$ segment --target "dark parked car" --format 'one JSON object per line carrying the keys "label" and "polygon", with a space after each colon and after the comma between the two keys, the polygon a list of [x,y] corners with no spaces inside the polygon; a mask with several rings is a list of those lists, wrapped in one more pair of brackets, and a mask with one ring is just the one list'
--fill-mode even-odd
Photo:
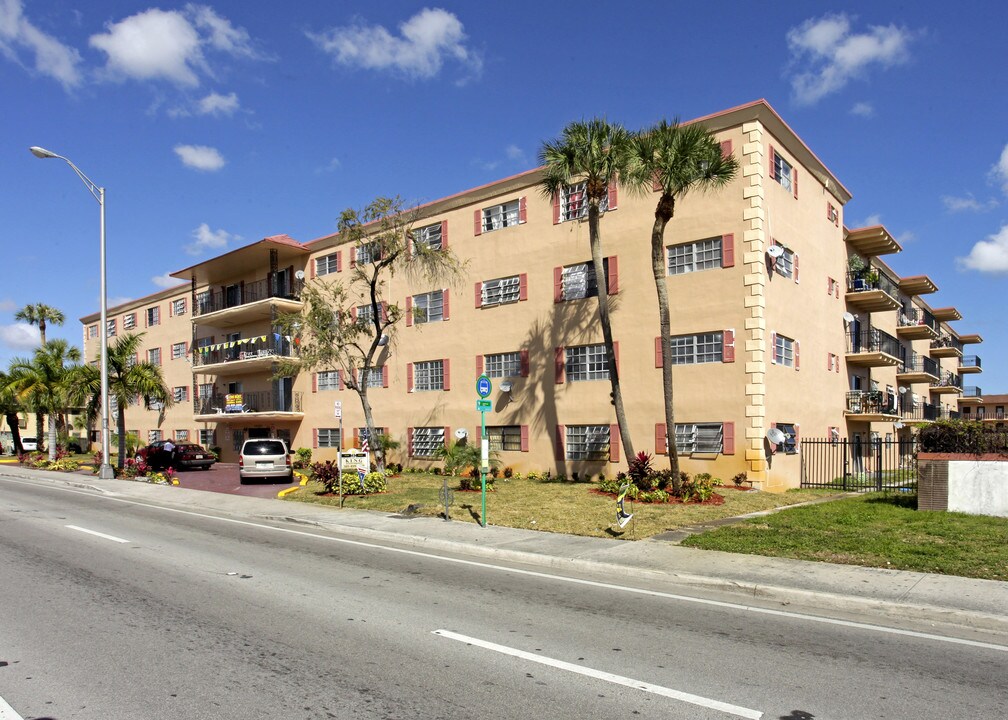
{"label": "dark parked car", "polygon": [[68,443],[66,448],[68,452],[80,454],[82,451],[81,445],[77,442],[72,440],[68,442]]}
{"label": "dark parked car", "polygon": [[172,443],[174,449],[170,451],[165,449],[166,441],[156,441],[137,451],[136,459],[144,461],[151,469],[161,469],[169,467],[176,469],[209,469],[216,461],[214,454],[198,445],[189,443]]}

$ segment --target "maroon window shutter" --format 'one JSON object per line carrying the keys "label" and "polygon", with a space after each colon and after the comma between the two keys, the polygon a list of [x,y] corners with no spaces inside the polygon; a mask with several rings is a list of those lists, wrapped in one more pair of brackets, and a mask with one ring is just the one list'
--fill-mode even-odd
{"label": "maroon window shutter", "polygon": [[478,281],[474,283],[474,288],[475,308],[477,309],[481,308],[482,304],[482,281]]}
{"label": "maroon window shutter", "polygon": [[484,356],[481,354],[476,356],[476,370],[477,376],[482,375],[484,371]]}
{"label": "maroon window shutter", "polygon": [[446,219],[441,222],[441,249],[444,250],[448,248],[448,223]]}
{"label": "maroon window shutter", "polygon": [[776,349],[776,339],[777,335],[775,332],[771,334],[770,352],[770,356],[771,364],[776,364],[775,347]]}
{"label": "maroon window shutter", "polygon": [[831,202],[827,201],[827,212],[826,216],[828,220],[833,221],[833,207]]}
{"label": "maroon window shutter", "polygon": [[776,154],[773,145],[769,145],[768,157],[769,167],[769,175],[770,179],[775,180],[777,179],[775,173],[775,156]]}
{"label": "maroon window shutter", "polygon": [[520,425],[520,432],[521,452],[529,452],[529,432],[528,425]]}
{"label": "maroon window shutter", "polygon": [[412,298],[412,296],[407,296],[406,301],[406,324],[408,328],[413,325]]}
{"label": "maroon window shutter", "polygon": [[733,267],[735,263],[734,252],[734,236],[733,232],[728,234],[722,235],[722,268]]}
{"label": "maroon window shutter", "polygon": [[735,337],[733,329],[725,329],[723,332],[723,363],[730,363],[735,362]]}
{"label": "maroon window shutter", "polygon": [[617,195],[617,185],[615,179],[608,184],[608,210],[616,210],[618,206],[617,203],[618,200]]}
{"label": "maroon window shutter", "polygon": [[612,295],[618,294],[619,290],[618,271],[618,261],[617,256],[612,256],[608,258],[607,269],[607,289],[609,294]]}
{"label": "maroon window shutter", "polygon": [[554,225],[559,224],[560,220],[560,195],[558,192],[554,192],[552,196],[553,222]]}
{"label": "maroon window shutter", "polygon": [[478,236],[481,235],[482,229],[482,212],[479,208],[474,211],[474,235]]}
{"label": "maroon window shutter", "polygon": [[520,352],[520,375],[523,377],[528,377],[530,368],[529,363],[529,351],[523,348]]}
{"label": "maroon window shutter", "polygon": [[169,301],[168,304],[169,313],[169,317],[173,317],[174,315],[174,303],[171,301]]}
{"label": "maroon window shutter", "polygon": [[556,434],[555,455],[557,460],[565,460],[566,455],[565,448],[565,426],[560,424],[556,425]]}
{"label": "maroon window shutter", "polygon": [[382,366],[382,388],[389,388],[389,367],[386,363],[386,365]]}
{"label": "maroon window shutter", "polygon": [[526,197],[522,196],[519,200],[519,223],[527,223],[527,206]]}
{"label": "maroon window shutter", "polygon": [[833,354],[831,353],[827,353],[827,368],[828,372],[833,370]]}
{"label": "maroon window shutter", "polygon": [[313,279],[316,277],[316,272],[317,260],[309,260],[310,278]]}
{"label": "maroon window shutter", "polygon": [[449,299],[450,293],[449,289],[443,289],[443,311],[442,319],[447,322],[450,318],[449,307]]}
{"label": "maroon window shutter", "polygon": [[557,303],[561,302],[563,298],[562,293],[562,267],[554,267],[554,302]]}
{"label": "maroon window shutter", "polygon": [[450,390],[450,359],[446,358],[443,361],[443,388],[446,392]]}
{"label": "maroon window shutter", "polygon": [[792,171],[792,180],[793,194],[795,199],[799,198],[798,197],[798,175],[797,168],[793,166]]}
{"label": "maroon window shutter", "polygon": [[317,373],[312,373],[312,392],[315,393],[317,392],[317,385],[318,387],[317,378]]}
{"label": "maroon window shutter", "polygon": [[723,422],[723,454],[727,455],[731,455],[735,454],[735,433],[734,422]]}
{"label": "maroon window shutter", "polygon": [[733,141],[730,139],[723,141],[720,144],[721,153],[723,158],[727,158],[732,155],[733,149]]}
{"label": "maroon window shutter", "polygon": [[413,445],[414,427],[407,427],[408,455],[413,458]]}
{"label": "maroon window shutter", "polygon": [[799,257],[796,252],[793,257],[793,277],[795,284],[799,283]]}
{"label": "maroon window shutter", "polygon": [[557,347],[555,350],[555,384],[563,384],[565,381],[565,362],[564,347]]}
{"label": "maroon window shutter", "polygon": [[521,273],[519,276],[519,301],[527,301],[528,297],[528,284],[527,273]]}
{"label": "maroon window shutter", "polygon": [[800,342],[796,340],[794,342],[794,366],[795,370],[800,370]]}
{"label": "maroon window shutter", "polygon": [[618,424],[610,424],[610,438],[609,442],[610,448],[609,461],[615,463],[620,461],[620,434]]}
{"label": "maroon window shutter", "polygon": [[794,426],[794,437],[796,448],[800,440],[800,426],[796,423]]}
{"label": "maroon window shutter", "polygon": [[354,269],[356,262],[356,248],[349,248],[348,251],[350,262],[350,267]]}
{"label": "maroon window shutter", "polygon": [[413,392],[413,363],[407,363],[407,392]]}
{"label": "maroon window shutter", "polygon": [[660,336],[655,338],[655,367],[660,369],[663,365],[662,350],[662,340]]}
{"label": "maroon window shutter", "polygon": [[318,436],[318,430],[317,428],[313,428],[313,448],[317,448],[319,447]]}
{"label": "maroon window shutter", "polygon": [[336,252],[336,260],[337,272],[342,272],[342,250]]}
{"label": "maroon window shutter", "polygon": [[338,386],[339,390],[345,390],[345,371],[341,370],[337,370],[337,376]]}
{"label": "maroon window shutter", "polygon": [[381,320],[384,324],[388,322],[388,314],[387,309],[388,305],[387,301],[381,301]]}
{"label": "maroon window shutter", "polygon": [[355,427],[353,429],[353,443],[352,448],[359,448],[360,444],[359,443],[359,428]]}
{"label": "maroon window shutter", "polygon": [[655,423],[655,455],[668,455],[666,426],[664,423]]}

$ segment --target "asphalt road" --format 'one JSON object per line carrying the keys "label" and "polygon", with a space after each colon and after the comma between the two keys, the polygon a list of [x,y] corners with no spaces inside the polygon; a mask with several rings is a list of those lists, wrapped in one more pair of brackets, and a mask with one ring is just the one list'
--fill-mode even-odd
{"label": "asphalt road", "polygon": [[815,618],[755,613],[716,598],[683,598],[675,588],[640,584],[633,593],[610,586],[606,577],[567,577],[551,572],[397,548],[310,528],[181,511],[67,488],[2,478],[0,493],[0,718],[133,720],[169,718],[695,718],[1003,718],[1008,690],[1008,648],[923,634],[894,634],[859,625],[822,622]]}

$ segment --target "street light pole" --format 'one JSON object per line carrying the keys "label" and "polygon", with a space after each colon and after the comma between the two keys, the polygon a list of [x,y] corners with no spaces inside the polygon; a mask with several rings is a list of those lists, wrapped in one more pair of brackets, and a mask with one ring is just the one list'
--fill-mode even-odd
{"label": "street light pole", "polygon": [[50,158],[62,159],[71,167],[84,183],[88,190],[99,203],[100,212],[100,357],[102,459],[98,476],[103,479],[114,479],[114,472],[109,462],[110,453],[109,404],[107,308],[106,259],[105,188],[97,186],[72,162],[67,158],[34,145],[30,150],[36,157],[45,159]]}

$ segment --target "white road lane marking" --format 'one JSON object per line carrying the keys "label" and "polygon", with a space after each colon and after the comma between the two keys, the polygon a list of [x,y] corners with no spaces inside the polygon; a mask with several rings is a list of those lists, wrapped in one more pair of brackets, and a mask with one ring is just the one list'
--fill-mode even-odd
{"label": "white road lane marking", "polygon": [[88,529],[73,525],[65,525],[66,528],[82,532],[119,543],[129,543],[131,541]]}
{"label": "white road lane marking", "polygon": [[[374,543],[324,535],[288,528],[270,526],[264,524],[144,503],[122,498],[100,496],[105,500],[161,511],[175,513],[305,537],[462,565],[568,583],[602,588],[614,591],[655,597],[715,607],[853,628],[868,631],[960,645],[1008,653],[1008,646],[934,634],[805,614],[651,590],[557,575],[458,558],[447,557],[403,548],[391,547]],[[70,488],[56,488],[61,491],[95,497],[94,493]],[[8,478],[3,479],[30,486],[35,483]]]}
{"label": "white road lane marking", "polygon": [[442,629],[431,631],[436,635],[507,655],[566,671],[700,706],[751,720],[761,720],[763,712],[658,685],[535,654]]}
{"label": "white road lane marking", "polygon": [[1,696],[0,698],[0,720],[23,720],[22,716],[15,711]]}

